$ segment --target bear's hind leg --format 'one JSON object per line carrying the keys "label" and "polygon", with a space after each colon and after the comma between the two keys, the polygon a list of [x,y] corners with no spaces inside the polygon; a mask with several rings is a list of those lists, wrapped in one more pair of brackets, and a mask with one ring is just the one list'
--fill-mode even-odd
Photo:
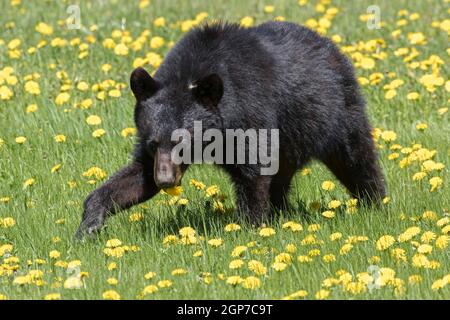
{"label": "bear's hind leg", "polygon": [[369,130],[365,133],[360,132],[355,134],[351,134],[347,143],[340,146],[325,159],[323,161],[333,173],[348,190],[352,196],[365,202],[368,200],[370,201],[377,202],[385,196],[385,182],[379,166],[374,144]]}
{"label": "bear's hind leg", "polygon": [[272,208],[275,212],[278,212],[289,207],[288,200],[288,193],[290,189],[291,185],[291,181],[295,171],[294,169],[289,169],[289,171],[284,170],[279,172],[273,177],[270,186],[270,200]]}

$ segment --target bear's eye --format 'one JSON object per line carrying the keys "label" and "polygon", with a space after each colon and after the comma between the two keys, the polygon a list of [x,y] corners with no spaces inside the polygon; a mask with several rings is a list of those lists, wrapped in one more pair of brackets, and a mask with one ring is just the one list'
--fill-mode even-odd
{"label": "bear's eye", "polygon": [[154,154],[155,153],[158,146],[158,142],[155,140],[147,140],[147,149],[150,154]]}

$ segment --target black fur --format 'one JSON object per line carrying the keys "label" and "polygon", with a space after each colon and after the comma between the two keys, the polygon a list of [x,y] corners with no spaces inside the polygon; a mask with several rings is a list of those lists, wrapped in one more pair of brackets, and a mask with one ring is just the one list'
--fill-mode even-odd
{"label": "black fur", "polygon": [[106,215],[149,199],[159,190],[154,182],[152,168],[154,149],[168,150],[173,145],[170,141],[171,132],[178,128],[192,129],[193,120],[201,120],[204,128],[243,128],[278,128],[280,132],[280,171],[274,176],[260,176],[259,165],[223,165],[231,176],[236,188],[239,209],[247,213],[256,223],[268,214],[270,203],[277,208],[283,206],[293,174],[313,158],[323,161],[352,194],[360,199],[378,200],[385,194],[383,177],[380,171],[362,96],[351,64],[331,41],[304,27],[288,22],[269,22],[253,28],[242,28],[234,24],[213,24],[193,29],[169,52],[153,79],[140,69],[134,71],[130,81],[137,100],[135,118],[140,141],[136,147],[134,162],[114,176],[104,185],[90,194],[85,203],[83,221],[78,232],[79,236],[99,229],[103,224]]}

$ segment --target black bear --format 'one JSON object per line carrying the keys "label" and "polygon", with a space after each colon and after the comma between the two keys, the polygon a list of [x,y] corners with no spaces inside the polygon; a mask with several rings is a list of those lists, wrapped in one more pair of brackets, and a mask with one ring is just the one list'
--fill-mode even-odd
{"label": "black bear", "polygon": [[134,115],[139,141],[136,145],[132,163],[122,169],[85,199],[83,219],[76,235],[80,238],[101,228],[107,216],[147,200],[156,194],[160,189],[178,185],[188,164],[175,164],[170,155],[175,143],[171,137],[173,131],[182,127],[192,132],[194,121],[201,121],[204,129],[279,129],[278,172],[272,175],[262,175],[260,171],[261,163],[222,164],[223,168],[229,173],[236,189],[238,210],[246,214],[252,222],[257,223],[267,216],[272,206],[276,209],[284,205],[293,174],[312,159],[320,160],[328,167],[353,196],[361,200],[377,201],[385,195],[384,179],[380,170],[363,99],[350,62],[331,41],[304,27],[289,22],[268,22],[253,28],[243,28],[236,24],[221,23],[207,24],[192,30],[172,48],[153,78],[142,68],[135,69],[131,75],[130,86],[137,101]]}

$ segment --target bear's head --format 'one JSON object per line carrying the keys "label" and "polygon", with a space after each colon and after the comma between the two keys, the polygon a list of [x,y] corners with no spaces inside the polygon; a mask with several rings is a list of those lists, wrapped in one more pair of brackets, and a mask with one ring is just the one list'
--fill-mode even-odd
{"label": "bear's head", "polygon": [[178,129],[184,129],[191,133],[191,143],[194,144],[194,121],[201,121],[203,131],[211,128],[222,129],[222,121],[219,110],[219,105],[224,91],[223,82],[220,76],[214,73],[186,82],[174,81],[174,83],[168,83],[154,79],[144,69],[139,67],[132,72],[130,81],[131,89],[136,99],[135,116],[135,121],[142,149],[154,160],[154,177],[157,187],[167,188],[179,185],[183,174],[187,167],[188,163],[175,164],[171,156],[173,147],[181,141],[173,141],[173,132]]}

